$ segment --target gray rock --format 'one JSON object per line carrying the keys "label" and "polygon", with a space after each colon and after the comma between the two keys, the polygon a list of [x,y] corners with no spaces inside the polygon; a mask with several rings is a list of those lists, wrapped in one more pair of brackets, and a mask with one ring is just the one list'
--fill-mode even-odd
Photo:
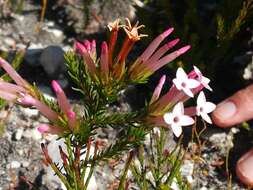
{"label": "gray rock", "polygon": [[57,79],[60,74],[65,73],[66,69],[66,67],[64,63],[64,52],[61,47],[57,46],[49,46],[43,50],[40,57],[40,64],[48,75],[48,76],[52,78]]}
{"label": "gray rock", "polygon": [[32,66],[39,66],[39,58],[42,52],[42,49],[40,48],[36,48],[38,49],[27,49],[27,50],[24,57],[24,62],[29,65]]}

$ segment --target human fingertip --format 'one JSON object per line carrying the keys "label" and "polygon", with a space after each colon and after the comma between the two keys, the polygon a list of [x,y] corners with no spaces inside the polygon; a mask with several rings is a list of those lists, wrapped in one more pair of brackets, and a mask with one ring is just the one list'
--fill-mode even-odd
{"label": "human fingertip", "polygon": [[252,149],[241,157],[237,163],[236,168],[236,172],[237,176],[242,183],[249,186],[253,186],[253,147]]}
{"label": "human fingertip", "polygon": [[221,127],[227,127],[229,126],[229,122],[232,117],[236,114],[237,108],[234,102],[225,100],[225,101],[219,104],[218,104],[216,108],[212,114],[212,119],[215,124]]}

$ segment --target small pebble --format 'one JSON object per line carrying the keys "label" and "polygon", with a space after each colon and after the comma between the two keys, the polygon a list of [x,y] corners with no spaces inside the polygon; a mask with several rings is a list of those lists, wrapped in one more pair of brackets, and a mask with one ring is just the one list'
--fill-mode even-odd
{"label": "small pebble", "polygon": [[12,168],[10,169],[15,169],[20,168],[21,164],[21,163],[17,161],[13,161],[9,164],[7,164],[7,168],[9,169]]}
{"label": "small pebble", "polygon": [[26,168],[31,164],[27,161],[24,161],[21,163],[22,167]]}
{"label": "small pebble", "polygon": [[31,118],[35,118],[39,116],[39,111],[36,109],[27,108],[23,108],[23,112],[25,116],[26,114],[26,116]]}
{"label": "small pebble", "polygon": [[6,45],[10,47],[14,47],[16,42],[15,41],[14,39],[7,37],[4,39],[4,42]]}
{"label": "small pebble", "polygon": [[14,140],[18,141],[22,138],[23,134],[23,129],[22,128],[18,128],[16,132],[15,131]]}
{"label": "small pebble", "polygon": [[32,129],[31,133],[32,131],[32,138],[35,140],[41,140],[42,138],[42,134],[36,129]]}

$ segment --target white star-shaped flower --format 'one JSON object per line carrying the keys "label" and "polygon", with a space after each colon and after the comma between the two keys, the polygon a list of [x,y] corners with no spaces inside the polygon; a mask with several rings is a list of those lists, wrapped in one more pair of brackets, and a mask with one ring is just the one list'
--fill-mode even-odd
{"label": "white star-shaped flower", "polygon": [[200,70],[195,66],[193,66],[194,68],[195,73],[198,75],[198,79],[201,84],[206,88],[211,91],[212,91],[212,88],[208,85],[210,81],[210,79],[206,77],[204,77]]}
{"label": "white star-shaped flower", "polygon": [[189,90],[197,87],[200,85],[200,82],[194,79],[189,79],[187,75],[182,68],[178,68],[177,72],[176,73],[176,77],[177,78],[173,79],[173,82],[178,90],[183,90],[188,96],[192,97],[194,96],[191,90]]}
{"label": "white star-shaped flower", "polygon": [[182,131],[182,126],[186,126],[191,125],[194,123],[194,120],[190,117],[186,115],[184,115],[184,109],[183,104],[184,103],[180,102],[179,103],[175,105],[172,112],[166,113],[165,113],[163,117],[165,122],[172,128],[172,130],[176,137],[179,137],[181,135]]}
{"label": "white star-shaped flower", "polygon": [[211,118],[208,115],[208,113],[212,112],[216,107],[216,105],[210,102],[208,102],[207,103],[206,98],[203,92],[204,91],[201,91],[197,99],[197,103],[196,112],[197,115],[202,117],[206,122],[212,124]]}

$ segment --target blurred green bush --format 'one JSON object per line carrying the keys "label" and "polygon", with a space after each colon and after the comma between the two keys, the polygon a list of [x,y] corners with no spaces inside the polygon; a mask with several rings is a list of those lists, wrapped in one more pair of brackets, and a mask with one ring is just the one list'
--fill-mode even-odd
{"label": "blurred green bush", "polygon": [[142,2],[144,6],[139,6],[137,9],[137,14],[140,22],[146,25],[146,33],[152,36],[155,36],[167,27],[171,26],[175,28],[174,37],[179,37],[184,44],[187,43],[193,46],[192,47],[191,51],[182,57],[178,64],[182,66],[192,68],[192,65],[196,65],[200,68],[203,69],[205,74],[213,76],[216,65],[223,63],[229,62],[238,51],[240,51],[240,47],[242,38],[238,35],[251,24],[253,0],[238,0],[234,1],[228,0],[206,0],[204,1],[198,0],[143,0]]}

